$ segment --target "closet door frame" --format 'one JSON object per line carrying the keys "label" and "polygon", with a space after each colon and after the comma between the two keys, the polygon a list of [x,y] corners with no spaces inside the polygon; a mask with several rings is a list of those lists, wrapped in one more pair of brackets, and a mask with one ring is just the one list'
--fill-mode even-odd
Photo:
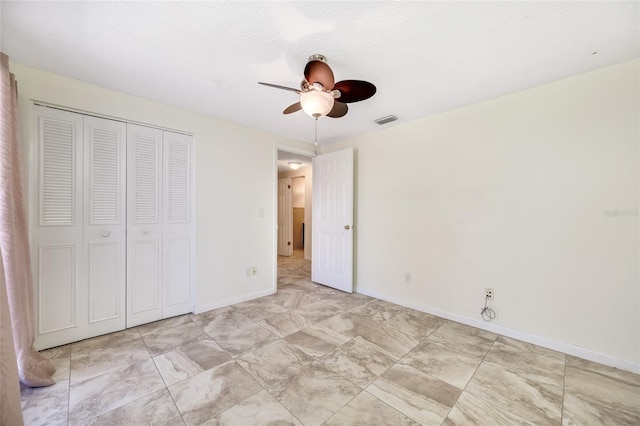
{"label": "closet door frame", "polygon": [[[194,311],[195,303],[195,146],[192,135],[151,125],[133,123],[126,120],[58,106],[32,100],[30,108],[31,123],[29,127],[28,143],[25,151],[28,155],[27,169],[28,206],[31,240],[32,266],[36,296],[36,348],[44,349]],[[55,116],[74,117],[74,217],[75,231],[69,232],[61,226],[47,226],[44,230],[66,234],[71,242],[61,243],[55,238],[45,236],[51,244],[42,244],[43,233],[41,223],[40,156],[40,111],[46,111]],[[90,175],[85,163],[91,157],[86,139],[85,118],[89,121],[98,120],[113,121],[125,127],[121,163],[121,196],[126,200],[121,211],[121,224],[90,221],[91,201],[86,189]],[[130,179],[133,166],[129,141],[129,128],[135,127],[160,132],[158,165],[159,169],[158,190],[158,223],[132,223]],[[119,311],[111,315],[92,315],[90,304],[90,249],[111,247],[113,256],[118,250],[116,240],[121,237],[123,242],[122,270],[123,282],[121,289],[108,294],[118,294]],[[132,299],[131,254],[136,242],[149,241],[154,233],[156,237],[156,254],[158,258],[156,288],[157,301],[150,313],[134,315],[131,309]],[[167,158],[171,139],[187,147],[187,214],[183,221],[172,218],[163,204],[170,202]],[[47,271],[40,271],[42,254],[58,253],[65,259],[70,257],[73,268],[62,275],[65,289],[44,289],[42,279]],[[67,318],[54,324],[41,311],[55,297],[69,298],[62,310],[66,309]],[[171,280],[173,269],[168,265],[177,258],[171,254],[178,253],[179,270],[188,272],[187,285],[176,298],[175,275]],[[49,263],[61,268],[52,257]]]}

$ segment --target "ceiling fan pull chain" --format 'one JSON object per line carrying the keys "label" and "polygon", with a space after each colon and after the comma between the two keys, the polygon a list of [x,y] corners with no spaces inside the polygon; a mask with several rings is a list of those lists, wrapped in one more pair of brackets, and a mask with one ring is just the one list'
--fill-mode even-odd
{"label": "ceiling fan pull chain", "polygon": [[317,152],[318,145],[317,138],[318,116],[315,119],[315,129],[314,148],[314,157],[316,157],[318,153]]}

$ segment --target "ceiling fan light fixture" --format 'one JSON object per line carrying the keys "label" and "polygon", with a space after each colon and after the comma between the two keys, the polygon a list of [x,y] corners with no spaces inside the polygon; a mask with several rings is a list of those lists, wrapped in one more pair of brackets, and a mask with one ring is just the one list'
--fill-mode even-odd
{"label": "ceiling fan light fixture", "polygon": [[304,69],[304,76],[299,89],[268,83],[258,82],[262,85],[298,93],[300,97],[299,101],[289,106],[282,111],[286,115],[302,110],[313,118],[317,119],[324,116],[335,118],[343,117],[348,111],[348,103],[358,102],[371,98],[376,92],[376,87],[371,82],[360,80],[344,80],[335,82],[335,77],[324,56],[320,55],[311,55]]}
{"label": "ceiling fan light fixture", "polygon": [[297,170],[301,167],[302,163],[298,161],[292,161],[287,163],[292,170]]}
{"label": "ceiling fan light fixture", "polygon": [[312,90],[301,94],[300,102],[304,111],[311,117],[318,118],[326,115],[332,110],[334,103],[334,97],[329,93],[322,91]]}

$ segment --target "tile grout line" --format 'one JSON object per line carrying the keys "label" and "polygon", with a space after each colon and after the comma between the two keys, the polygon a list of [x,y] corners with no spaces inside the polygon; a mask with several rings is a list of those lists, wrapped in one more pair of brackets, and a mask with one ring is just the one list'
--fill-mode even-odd
{"label": "tile grout line", "polygon": [[496,343],[498,338],[501,335],[497,334],[493,340],[491,345],[480,361],[474,372],[469,379],[464,387],[461,391],[456,400],[449,410],[449,411],[441,424],[442,426],[451,413],[453,409],[457,404],[460,398],[464,393],[469,385],[472,381],[481,365],[484,363],[487,356]]}
{"label": "tile grout line", "polygon": [[[406,417],[415,421],[413,418],[393,407],[384,401],[373,395],[367,391],[370,386],[392,368],[397,365],[400,361],[402,359],[416,347],[422,343],[428,336],[422,340],[410,349],[407,353],[400,357],[382,373],[369,383],[363,388],[358,385],[343,375],[326,369],[326,370],[343,378],[353,384],[361,390],[331,415],[325,422],[333,418],[336,414],[364,392],[386,405],[395,411]],[[377,350],[365,339],[360,336],[357,336],[350,339],[346,342],[340,345],[337,345],[336,349],[338,349],[342,346],[354,340],[355,338],[360,337],[364,340],[364,344],[373,350]],[[403,332],[392,327],[393,329],[402,333],[407,334]],[[362,306],[371,302],[367,302],[360,306]],[[383,324],[387,321],[383,320]],[[315,358],[317,359],[322,358],[321,357]],[[339,314],[335,316],[342,315]],[[411,335],[413,337],[417,337],[412,335]],[[331,351],[327,353],[334,352]]]}
{"label": "tile grout line", "polygon": [[[236,360],[241,356],[254,350],[254,348],[246,352],[242,353],[235,357],[220,345],[213,336],[210,335],[203,327],[196,323],[209,338],[219,346],[231,359],[227,362],[231,361],[238,366],[248,374],[251,378],[254,381],[277,402],[294,418],[295,416],[277,399],[274,395],[252,376],[250,372],[240,363]],[[254,323],[258,325],[262,328],[271,333],[275,335],[276,334],[267,329],[263,325],[258,322],[239,312],[235,305],[229,305],[230,308],[235,312],[246,317]],[[218,414],[218,418],[224,413],[232,409],[235,405]],[[276,335],[277,339],[273,343],[280,340],[284,340],[284,339]],[[188,380],[189,378],[183,379]],[[241,403],[245,401],[243,400]]]}
{"label": "tile grout line", "polygon": [[[151,357],[151,358],[158,373],[163,381],[165,388],[171,399],[184,425],[188,424],[184,418],[184,415],[177,405],[177,403],[173,395],[169,390],[167,385],[155,362],[155,357]],[[239,365],[230,353],[223,348],[216,340],[205,331],[203,327],[193,320],[193,316],[195,316],[195,314],[189,316],[189,320],[194,324],[201,329],[201,331],[223,351],[230,357],[230,360],[226,362],[232,361],[236,364]],[[190,376],[184,379],[173,384],[172,385],[182,382],[182,381],[190,379]],[[205,370],[197,374],[203,373],[209,370]],[[172,349],[172,350],[176,350],[177,347]],[[164,355],[160,354],[156,356]],[[164,353],[171,352],[168,351]],[[146,342],[145,345],[146,348]]]}
{"label": "tile grout line", "polygon": [[[304,425],[304,423],[297,418],[292,412],[277,399],[275,395],[274,395],[264,386],[256,380],[255,379],[248,370],[235,360],[233,361],[239,366],[257,383],[261,386],[263,390],[269,394],[274,400],[294,418]],[[225,412],[233,408],[233,407],[228,408],[230,409],[225,410]]]}
{"label": "tile grout line", "polygon": [[[149,350],[140,333],[138,327],[133,328],[138,334],[138,336],[145,347],[149,356],[149,360],[151,360],[166,389],[166,384],[162,376],[157,368]],[[109,410],[91,417],[91,418],[87,420],[92,420],[102,415],[109,413],[122,407],[126,406],[139,400],[152,394],[153,392],[151,393],[141,396],[123,405],[115,407]],[[127,364],[122,367],[131,365],[146,361],[141,360],[131,363]],[[94,377],[98,377],[104,374],[107,374],[111,371],[108,371]],[[91,380],[90,378],[85,380]]]}
{"label": "tile grout line", "polygon": [[[156,370],[162,381],[164,385],[164,389],[171,399],[176,410],[180,416],[182,421],[186,426],[186,422],[184,418],[183,414],[178,407],[176,402],[168,388],[168,386],[155,361],[155,357],[151,356],[149,351],[150,356]],[[164,355],[165,354],[160,354],[156,356]],[[145,396],[152,395],[148,394]],[[138,400],[142,398],[141,396]],[[142,335],[139,336],[142,338]],[[164,353],[171,352],[169,351]],[[145,345],[146,348],[146,342]],[[139,329],[138,332],[139,334]],[[144,339],[143,340],[144,343]]]}
{"label": "tile grout line", "polygon": [[[426,342],[428,338],[446,324],[445,322],[433,331],[426,336],[417,344],[414,347],[401,357],[390,367],[381,375],[378,378],[382,377],[388,371],[392,368],[397,365],[406,357],[417,347]],[[409,418],[418,423],[420,423],[420,420],[414,418],[409,415],[404,413],[392,406],[381,400],[374,395],[372,395],[395,410],[399,412],[405,416],[405,417]],[[430,374],[420,371],[424,374],[430,377],[432,377],[438,380],[442,380]],[[454,405],[456,404],[454,403],[445,417],[444,416],[443,422],[445,421]]]}
{"label": "tile grout line", "polygon": [[[326,419],[321,423],[324,424],[333,417],[341,410],[345,407],[359,395],[365,391],[365,389],[354,383],[349,379],[341,374],[326,369],[325,367],[318,365],[317,368],[321,368],[331,374],[335,374],[357,387],[359,390],[355,395],[341,406]],[[353,307],[343,311],[329,318],[319,321],[320,323],[355,309],[371,302],[370,300],[358,306]],[[268,389],[261,385],[266,392],[268,393],[295,418],[302,424],[305,424],[285,407],[282,404]],[[271,316],[260,321],[253,321],[268,331],[270,331],[261,322],[280,314],[274,314]],[[285,344],[290,345],[297,350],[300,350],[285,340],[286,335],[283,337],[275,335],[278,337],[278,341],[283,341]],[[326,354],[316,357],[310,355],[314,360],[310,362],[309,367],[319,359]],[[314,303],[326,300],[331,296],[328,293],[322,297]],[[353,337],[346,342],[340,345],[336,345],[336,349],[340,348],[343,345],[354,340]],[[308,328],[312,325],[311,325],[302,329],[299,329],[289,334],[290,335]],[[282,314],[291,312],[297,308],[290,308],[288,311],[281,313]],[[238,363],[247,373],[251,375],[251,373],[245,369],[242,365]],[[284,308],[284,306],[277,304],[281,306]],[[233,305],[231,305],[232,309]]]}
{"label": "tile grout line", "polygon": [[561,408],[560,425],[564,424],[564,412],[565,414],[564,406],[564,402],[566,394],[566,381],[567,359],[567,355],[563,354],[564,358],[563,379],[562,395]]}
{"label": "tile grout line", "polygon": [[[391,406],[365,390],[388,371],[395,366],[408,354],[416,347],[423,343],[427,338],[441,327],[440,326],[434,330],[422,339],[402,356],[398,358],[381,374],[376,376],[364,389],[342,374],[328,370],[322,366],[318,366],[329,372],[335,374],[351,383],[359,389],[359,392],[348,401],[336,410],[323,424],[335,416],[345,407],[360,395],[365,392],[384,404],[396,412],[409,419],[416,420],[411,417]],[[373,298],[357,306],[345,310],[335,315],[320,322],[323,322],[360,308],[371,303],[377,299]],[[387,319],[383,317],[381,322],[370,319],[372,321],[388,327],[403,334],[408,334],[409,336],[419,338],[419,337],[411,334],[387,324]],[[390,317],[389,319],[408,311],[408,308],[404,308]],[[355,336],[346,342],[336,346],[336,350],[354,340]],[[376,349],[365,340],[365,344],[372,349]],[[326,355],[315,357],[314,362]],[[323,300],[327,299],[330,296],[320,299]]]}
{"label": "tile grout line", "polygon": [[163,382],[165,386],[165,389],[171,400],[183,423],[184,424],[186,425],[186,422],[184,418],[183,414],[177,405],[177,404],[173,396],[169,390],[165,380],[164,379],[157,366],[154,359],[153,358],[154,365]]}
{"label": "tile grout line", "polygon": [[69,374],[67,380],[68,380],[67,397],[67,420],[66,424],[69,425],[70,423],[70,413],[71,415],[70,406],[71,382],[72,363],[73,351],[73,344],[74,343],[70,344],[69,363]]}
{"label": "tile grout line", "polygon": [[[416,347],[422,343],[422,341],[417,344],[404,355],[400,357],[382,373],[369,383],[367,385],[365,388],[361,388],[361,391],[345,404],[331,416],[328,420],[335,416],[336,414],[350,403],[357,397],[364,392],[371,396],[382,403],[386,405],[393,410],[410,419],[416,421],[412,417],[400,411],[383,400],[374,395],[366,390],[378,380],[392,368],[397,365],[400,361],[402,359]],[[367,345],[371,348],[375,350],[365,339],[363,339]],[[344,344],[356,339],[353,338]],[[351,382],[348,378],[344,377],[347,380]],[[355,337],[361,337],[360,335]],[[354,383],[354,385],[359,386]]]}
{"label": "tile grout line", "polygon": [[[180,416],[180,418],[185,425],[188,423],[184,421],[184,417],[181,412],[176,403],[175,399],[173,399],[173,395],[169,392],[169,388],[166,381],[160,372],[156,363],[155,357],[151,356],[151,352],[150,353],[149,348],[146,343],[142,337],[142,334],[140,334],[140,330],[138,329],[138,333],[143,342],[145,347],[149,353],[150,358],[151,357],[151,361],[153,361],[153,365],[156,369],[160,378],[164,384],[164,388],[167,392],[173,403],[173,405]],[[161,355],[156,355],[159,356]]]}

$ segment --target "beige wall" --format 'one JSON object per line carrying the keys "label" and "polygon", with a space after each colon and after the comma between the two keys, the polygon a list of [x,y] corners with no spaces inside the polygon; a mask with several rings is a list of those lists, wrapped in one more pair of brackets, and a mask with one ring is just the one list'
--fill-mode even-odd
{"label": "beige wall", "polygon": [[304,208],[305,204],[305,181],[304,177],[292,178],[292,208]]}
{"label": "beige wall", "polygon": [[288,178],[304,177],[305,205],[304,203],[305,213],[305,233],[304,256],[306,260],[311,260],[312,240],[312,169],[311,165],[306,167],[303,167],[297,170],[289,170],[278,173],[278,178],[283,178],[290,177]]}
{"label": "beige wall", "polygon": [[[188,132],[194,134],[195,155],[196,279],[195,308],[200,311],[275,292],[274,248],[276,196],[272,182],[276,172],[275,147],[280,144],[311,150],[311,145],[231,123],[226,121],[124,94],[11,62],[10,67],[18,81],[22,140],[25,146],[26,162],[29,163],[32,129],[30,99],[90,112]],[[250,266],[257,266],[258,276],[246,278],[246,269]]]}
{"label": "beige wall", "polygon": [[[561,349],[640,371],[639,204],[639,60],[634,60],[323,147],[323,153],[351,146],[356,150],[357,289],[363,292],[484,327],[488,327]],[[497,318],[489,325],[480,320],[484,287],[494,287]],[[404,273],[413,274],[413,283],[404,283]]]}
{"label": "beige wall", "polygon": [[[356,148],[357,290],[537,342],[607,362],[618,359],[640,372],[640,306],[638,197],[639,151],[638,61],[635,60],[323,147],[326,152],[349,146]],[[196,309],[205,310],[273,291],[275,249],[275,151],[279,144],[310,150],[310,145],[205,116],[11,63],[19,83],[22,140],[29,155],[31,136],[30,98],[87,111],[190,132],[195,135],[196,271]],[[484,287],[494,287],[497,317],[490,325],[478,320]],[[258,276],[246,279],[246,266],[257,265]],[[414,277],[410,285],[403,282],[407,271]],[[311,195],[311,174],[304,180]]]}

